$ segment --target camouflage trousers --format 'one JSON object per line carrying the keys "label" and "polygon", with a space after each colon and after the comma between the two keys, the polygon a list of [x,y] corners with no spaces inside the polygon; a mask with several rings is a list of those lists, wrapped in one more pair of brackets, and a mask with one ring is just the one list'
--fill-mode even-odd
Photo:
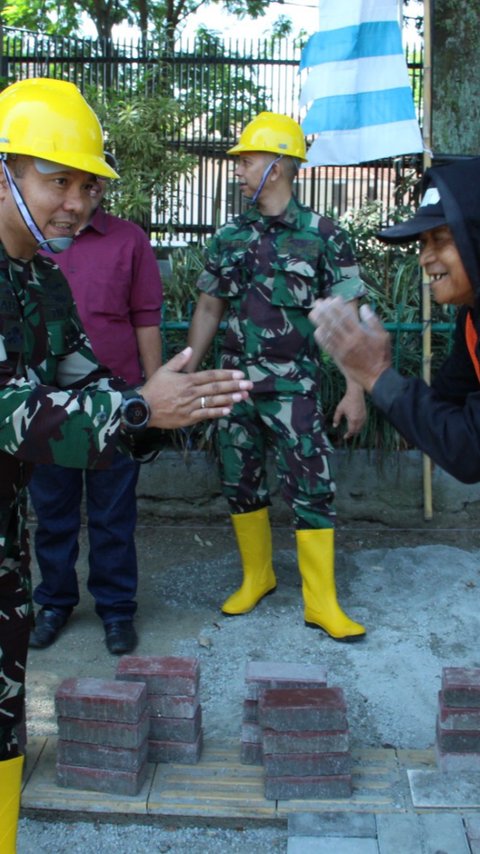
{"label": "camouflage trousers", "polygon": [[[30,574],[28,545],[26,532],[22,522],[21,546],[18,545],[17,536],[10,541],[13,546],[9,550],[9,556],[5,556],[0,565],[0,761],[14,758],[18,753],[18,744],[16,729],[22,722],[24,714],[25,678],[29,636],[32,623],[31,579]],[[17,526],[16,519],[12,526]]]}
{"label": "camouflage trousers", "polygon": [[218,419],[215,431],[222,489],[233,514],[251,512],[271,504],[266,469],[267,449],[272,448],[282,495],[293,511],[296,529],[333,528],[335,521],[334,499],[336,487],[327,461],[332,449],[324,430],[324,418],[319,401],[315,395],[275,393],[271,394],[252,395],[248,400],[235,405],[229,417]]}

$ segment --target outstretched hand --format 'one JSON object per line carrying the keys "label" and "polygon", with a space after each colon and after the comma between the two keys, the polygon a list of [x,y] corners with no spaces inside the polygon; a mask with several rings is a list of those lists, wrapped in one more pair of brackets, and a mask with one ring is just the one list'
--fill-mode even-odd
{"label": "outstretched hand", "polygon": [[243,372],[228,370],[209,370],[193,373],[183,373],[192,354],[192,348],[187,347],[155,372],[140,390],[151,409],[151,417],[148,426],[166,429],[172,429],[192,425],[204,419],[213,419],[229,414],[234,403],[246,399],[253,384],[244,378]]}
{"label": "outstretched hand", "polygon": [[345,375],[369,392],[381,374],[391,366],[391,354],[390,337],[372,310],[366,304],[360,307],[360,321],[353,307],[338,297],[317,301],[309,315],[309,319],[316,328],[314,335],[316,341],[333,359]]}

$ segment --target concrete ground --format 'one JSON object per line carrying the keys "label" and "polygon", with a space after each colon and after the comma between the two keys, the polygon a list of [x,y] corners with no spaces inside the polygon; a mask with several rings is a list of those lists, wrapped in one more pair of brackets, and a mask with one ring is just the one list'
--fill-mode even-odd
{"label": "concrete ground", "polygon": [[[435,723],[442,670],[445,666],[480,667],[479,634],[480,538],[474,526],[439,527],[436,522],[405,528],[373,522],[339,522],[337,533],[337,581],[339,598],[346,612],[367,626],[367,638],[360,644],[342,645],[304,626],[293,530],[286,524],[275,524],[273,533],[278,590],[249,614],[235,619],[222,616],[218,607],[240,580],[240,563],[230,525],[226,519],[185,518],[184,522],[141,514],[137,540],[140,570],[137,625],[140,639],[138,655],[198,656],[201,669],[201,698],[205,744],[209,751],[230,751],[240,738],[245,667],[249,660],[316,663],[326,667],[328,685],[342,687],[346,698],[351,745],[359,765],[370,764],[375,755],[383,771],[390,760],[395,762],[395,778],[403,793],[390,791],[382,806],[370,777],[351,804],[285,804],[274,816],[285,824],[304,811],[362,814],[370,829],[338,825],[331,834],[325,824],[292,825],[288,830],[288,852],[414,854],[418,851],[480,852],[480,788],[475,777],[468,794],[454,779],[442,793],[434,760]],[[32,744],[56,737],[54,693],[63,678],[74,676],[113,677],[118,661],[106,651],[102,625],[94,613],[92,600],[86,589],[86,537],[83,531],[79,567],[83,599],[57,642],[49,650],[30,650],[27,680],[27,729]],[[49,817],[49,804],[26,799],[30,806],[23,814],[39,819]],[[62,820],[61,799],[69,794],[63,789],[53,815]],[[431,822],[422,814],[433,809],[440,820]],[[330,849],[323,840],[327,830],[335,845]],[[404,835],[419,842],[392,843]],[[198,850],[173,846],[151,850]],[[190,804],[190,822],[195,823],[195,806]],[[233,819],[240,825],[243,817],[237,812]],[[438,842],[438,834],[443,833],[443,848]]]}

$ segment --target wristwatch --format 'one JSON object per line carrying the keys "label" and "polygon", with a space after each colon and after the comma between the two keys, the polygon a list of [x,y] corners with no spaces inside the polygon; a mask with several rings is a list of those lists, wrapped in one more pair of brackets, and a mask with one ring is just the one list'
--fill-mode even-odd
{"label": "wristwatch", "polygon": [[121,408],[121,428],[127,432],[135,433],[146,429],[151,413],[150,406],[138,391],[133,390],[129,392],[123,392],[123,402]]}

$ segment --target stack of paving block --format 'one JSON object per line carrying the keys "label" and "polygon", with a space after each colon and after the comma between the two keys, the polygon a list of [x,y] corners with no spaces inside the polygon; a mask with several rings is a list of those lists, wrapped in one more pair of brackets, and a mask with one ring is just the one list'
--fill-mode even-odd
{"label": "stack of paving block", "polygon": [[147,765],[149,718],[147,710],[147,692],[145,684],[90,678],[69,678],[63,680],[56,692],[55,697],[59,737],[57,745],[57,782],[61,786],[125,795],[137,795],[146,779]]}
{"label": "stack of paving block", "polygon": [[323,667],[298,663],[290,663],[266,661],[247,662],[245,678],[245,698],[243,704],[243,712],[241,742],[241,762],[245,764],[259,765],[263,764],[263,732],[259,722],[258,709],[258,701],[267,689],[285,688],[283,689],[298,688],[325,687],[327,683],[327,674]]}
{"label": "stack of paving block", "polygon": [[310,688],[267,689],[258,701],[259,722],[263,730],[263,762],[265,770],[265,798],[270,799],[295,799],[316,798],[333,799],[350,797],[352,793],[352,760],[349,748],[349,737],[345,702],[342,689],[337,687],[308,687]]}
{"label": "stack of paving block", "polygon": [[149,717],[148,761],[165,763],[196,764],[200,759],[203,743],[202,712],[199,697],[200,671],[199,659],[194,658],[146,656],[123,656],[119,661],[116,673],[116,679],[145,683],[147,690],[147,705]]}
{"label": "stack of paving block", "polygon": [[467,771],[480,771],[480,668],[445,667],[442,672],[442,682],[439,694],[439,710],[437,716],[435,749],[437,764],[440,770],[448,772]]}

